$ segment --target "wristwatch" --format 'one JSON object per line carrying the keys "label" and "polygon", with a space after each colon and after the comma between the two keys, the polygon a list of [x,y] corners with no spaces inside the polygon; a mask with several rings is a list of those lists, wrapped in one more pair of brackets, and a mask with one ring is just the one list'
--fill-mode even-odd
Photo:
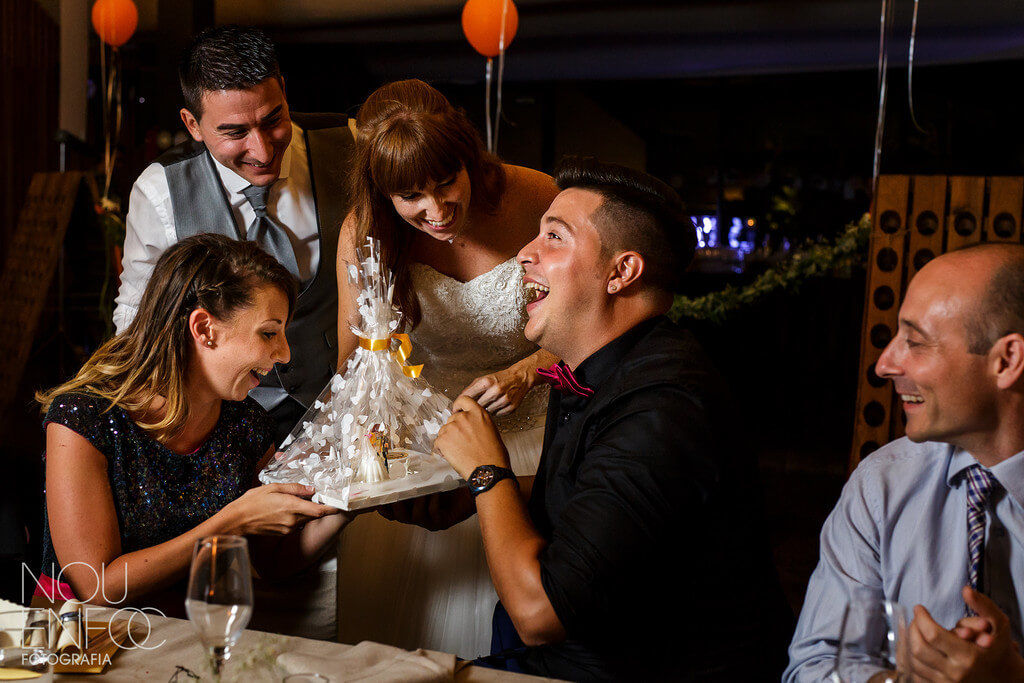
{"label": "wristwatch", "polygon": [[473,497],[491,489],[496,483],[504,479],[510,479],[518,489],[518,482],[514,473],[511,469],[493,465],[483,465],[475,468],[467,480],[467,485]]}

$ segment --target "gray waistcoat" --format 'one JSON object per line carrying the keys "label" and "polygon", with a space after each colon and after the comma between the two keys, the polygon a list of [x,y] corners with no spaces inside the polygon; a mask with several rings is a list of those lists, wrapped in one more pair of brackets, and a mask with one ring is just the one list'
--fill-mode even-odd
{"label": "gray waistcoat", "polygon": [[[332,114],[292,114],[292,119],[304,131],[320,241],[319,262],[316,272],[300,293],[295,312],[286,332],[291,352],[290,363],[275,365],[275,371],[264,378],[263,386],[280,386],[306,407],[310,406],[333,375],[337,358],[337,293],[336,254],[340,228],[350,206],[345,179],[354,142],[345,116]],[[217,233],[243,240],[247,226],[236,225],[223,187],[213,161],[203,144],[191,140],[169,150],[156,160],[164,167],[169,186],[178,240],[200,233]]]}

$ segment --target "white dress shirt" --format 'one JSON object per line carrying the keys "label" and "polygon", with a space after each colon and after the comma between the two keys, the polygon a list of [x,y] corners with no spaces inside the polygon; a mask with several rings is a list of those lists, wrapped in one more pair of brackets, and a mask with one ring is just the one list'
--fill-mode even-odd
{"label": "white dress shirt", "polygon": [[[786,683],[826,681],[835,667],[845,606],[852,594],[866,592],[902,604],[911,616],[914,605],[923,604],[942,627],[951,629],[966,612],[960,589],[969,582],[969,563],[966,486],[962,472],[978,462],[968,452],[940,442],[913,443],[906,436],[886,445],[861,462],[844,487],[839,501],[825,523],[820,536],[820,561],[809,582],[807,593],[789,652],[790,664],[782,679]],[[983,589],[1009,618],[1013,638],[1020,643],[1024,631],[1024,451],[988,469],[1002,487],[994,492],[987,508]]]}
{"label": "white dress shirt", "polygon": [[[155,162],[146,168],[134,184],[130,194],[122,266],[121,284],[116,298],[113,319],[117,333],[122,332],[135,316],[145,288],[156,262],[164,251],[178,241],[168,183],[163,166]],[[293,246],[301,278],[305,283],[316,271],[320,255],[316,213],[303,131],[292,122],[292,140],[283,157],[279,179],[273,184],[267,203],[267,211],[287,232]],[[250,183],[215,159],[214,163],[226,193],[239,234],[243,236],[256,215],[242,192]]]}

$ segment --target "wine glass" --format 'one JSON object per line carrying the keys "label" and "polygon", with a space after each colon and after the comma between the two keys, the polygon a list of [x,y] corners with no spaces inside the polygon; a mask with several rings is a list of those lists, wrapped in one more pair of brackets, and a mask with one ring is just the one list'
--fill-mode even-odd
{"label": "wine glass", "polygon": [[223,665],[230,656],[230,648],[235,644],[249,622],[253,607],[253,593],[249,553],[246,539],[238,536],[218,535],[205,538],[197,542],[194,550],[185,607],[189,618],[198,631],[200,638],[207,649],[215,681],[219,681]]}
{"label": "wine glass", "polygon": [[47,609],[21,608],[9,610],[0,611],[0,679],[33,678],[37,681],[51,681],[57,628],[54,613]]}
{"label": "wine glass", "polygon": [[876,593],[869,591],[856,591],[845,609],[842,625],[836,671],[838,680],[842,683],[902,683],[910,680],[909,671],[907,629],[909,622],[906,609],[898,603],[880,598]]}

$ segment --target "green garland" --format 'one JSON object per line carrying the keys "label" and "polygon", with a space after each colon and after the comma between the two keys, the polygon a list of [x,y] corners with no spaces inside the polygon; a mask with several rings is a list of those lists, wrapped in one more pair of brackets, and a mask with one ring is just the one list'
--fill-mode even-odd
{"label": "green garland", "polygon": [[761,274],[750,284],[742,288],[736,288],[730,285],[721,291],[695,298],[676,296],[668,315],[677,321],[683,318],[721,323],[731,312],[755,302],[777,290],[796,291],[805,280],[823,275],[837,269],[848,269],[855,264],[863,262],[871,230],[870,214],[864,214],[858,222],[849,224],[833,244],[816,244],[794,253],[786,262]]}

